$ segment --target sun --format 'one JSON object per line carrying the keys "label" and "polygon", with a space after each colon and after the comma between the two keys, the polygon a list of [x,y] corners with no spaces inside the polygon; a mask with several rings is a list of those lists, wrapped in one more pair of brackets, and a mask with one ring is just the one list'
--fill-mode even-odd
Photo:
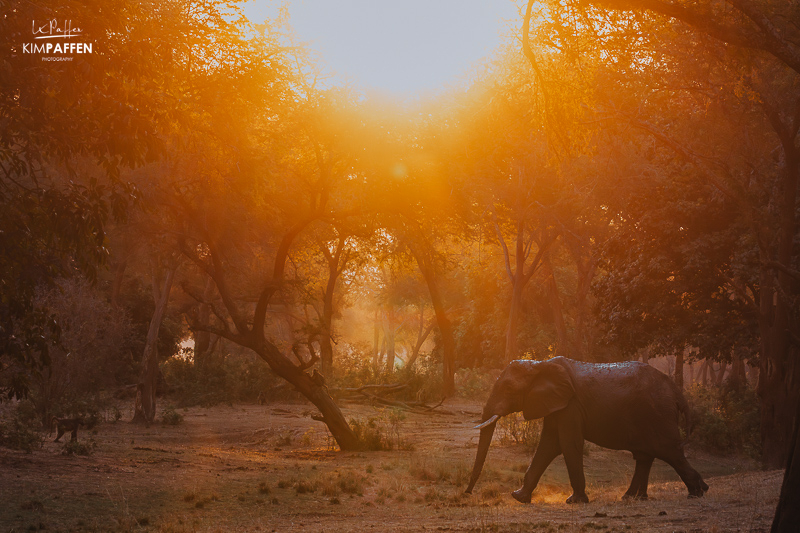
{"label": "sun", "polygon": [[[436,91],[454,83],[465,76],[473,65],[492,54],[511,27],[519,24],[517,4],[512,0],[496,1],[474,0],[405,0],[401,3],[370,0],[295,0],[286,4],[296,38],[318,53],[327,70],[334,75],[334,84],[350,83],[363,90],[373,90],[400,97],[406,97]],[[277,16],[279,5],[275,2],[257,1],[244,4],[244,10],[250,21],[257,22]]]}

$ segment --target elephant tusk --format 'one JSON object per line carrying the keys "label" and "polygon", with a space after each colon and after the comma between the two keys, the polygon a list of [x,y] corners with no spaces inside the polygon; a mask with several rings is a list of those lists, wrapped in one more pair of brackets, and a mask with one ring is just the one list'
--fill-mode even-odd
{"label": "elephant tusk", "polygon": [[481,429],[493,423],[499,418],[500,418],[499,415],[494,415],[484,422],[474,427],[473,429]]}

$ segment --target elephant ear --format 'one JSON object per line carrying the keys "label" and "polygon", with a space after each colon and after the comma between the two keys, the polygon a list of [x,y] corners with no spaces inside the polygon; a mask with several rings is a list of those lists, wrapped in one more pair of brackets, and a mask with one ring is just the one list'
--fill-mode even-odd
{"label": "elephant ear", "polygon": [[529,387],[523,397],[523,415],[526,420],[538,419],[565,408],[575,393],[570,376],[562,366],[554,363],[543,362],[538,364],[535,374]]}

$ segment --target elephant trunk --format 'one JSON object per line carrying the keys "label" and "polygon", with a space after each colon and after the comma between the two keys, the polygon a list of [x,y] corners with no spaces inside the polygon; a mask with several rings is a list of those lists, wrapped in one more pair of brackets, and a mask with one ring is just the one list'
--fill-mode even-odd
{"label": "elephant trunk", "polygon": [[464,492],[471,494],[474,487],[481,473],[488,451],[496,425],[496,421],[495,420],[481,429],[477,453],[471,477],[467,488]]}

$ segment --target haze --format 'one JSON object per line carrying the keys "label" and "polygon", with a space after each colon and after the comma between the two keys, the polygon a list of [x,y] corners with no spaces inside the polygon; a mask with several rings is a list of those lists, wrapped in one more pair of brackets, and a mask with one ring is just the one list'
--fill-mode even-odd
{"label": "haze", "polygon": [[[512,0],[491,2],[475,0],[439,0],[435,1],[411,0],[400,2],[377,2],[369,0],[350,0],[333,2],[322,0],[300,0],[286,3],[291,25],[299,41],[308,43],[312,50],[319,53],[326,68],[335,75],[334,84],[351,82],[360,89],[375,90],[399,97],[406,97],[435,91],[459,80],[478,62],[489,55],[500,45],[503,36],[513,24],[519,26],[517,7]],[[244,5],[245,12],[253,23],[277,16],[281,3],[257,0]]]}

